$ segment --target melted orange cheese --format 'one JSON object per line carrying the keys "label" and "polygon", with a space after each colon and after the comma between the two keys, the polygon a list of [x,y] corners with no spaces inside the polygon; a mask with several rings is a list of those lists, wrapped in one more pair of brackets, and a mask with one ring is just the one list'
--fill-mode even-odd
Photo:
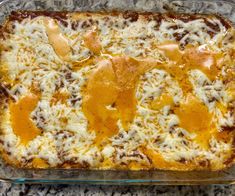
{"label": "melted orange cheese", "polygon": [[202,147],[207,149],[209,144],[209,140],[214,129],[212,122],[212,114],[210,113],[209,112],[207,107],[202,103],[194,96],[192,94],[188,94],[184,103],[181,103],[180,106],[175,108],[175,114],[179,117],[180,121],[180,126],[188,131],[196,134],[196,140]]}
{"label": "melted orange cheese", "polygon": [[167,42],[158,46],[159,50],[163,52],[166,57],[170,59],[174,63],[169,63],[163,67],[162,68],[172,75],[178,82],[185,95],[189,92],[193,91],[192,90],[192,86],[189,80],[188,75],[188,71],[192,70],[193,69],[198,69],[207,75],[209,79],[214,80],[218,75],[220,71],[218,67],[222,56],[221,54],[213,53],[210,51],[203,50],[198,48],[188,46],[184,51],[181,51],[178,44],[173,42]]}
{"label": "melted orange cheese", "polygon": [[165,70],[175,78],[178,82],[180,86],[184,93],[185,94],[186,94],[192,90],[192,86],[187,75],[188,69],[186,65],[183,61],[183,58],[184,52],[180,50],[179,46],[177,43],[171,42],[167,42],[167,43],[159,45],[158,48],[161,50],[159,51],[163,51],[164,55],[172,61],[174,62],[172,63],[168,63],[162,68]]}
{"label": "melted orange cheese", "polygon": [[[192,48],[188,48],[185,52],[180,51],[178,44],[172,43],[167,43],[159,46],[158,48],[164,52],[167,57],[174,61],[174,63],[164,64],[158,62],[150,59],[144,60],[136,60],[130,57],[122,56],[111,57],[111,60],[103,60],[99,63],[98,67],[94,72],[89,79],[85,96],[86,98],[83,105],[84,111],[94,130],[99,130],[99,134],[98,138],[109,137],[117,133],[117,121],[120,117],[124,129],[128,129],[128,125],[133,121],[136,110],[136,106],[135,91],[140,75],[155,67],[166,70],[168,72],[177,79],[187,98],[186,103],[185,104],[181,104],[179,108],[175,110],[181,121],[181,127],[182,127],[191,132],[197,133],[197,141],[207,148],[210,135],[208,124],[210,125],[211,117],[206,107],[190,94],[190,96],[187,95],[193,90],[187,74],[190,69],[199,69],[211,77],[215,78],[218,73],[215,60],[212,54]],[[173,99],[168,95],[164,94],[158,99],[153,101],[151,107],[158,110],[165,105],[173,105]],[[97,39],[93,32],[92,34],[89,33],[88,39],[90,44],[90,39],[95,39],[93,42]],[[108,105],[112,105],[113,109],[107,109]],[[204,138],[200,134],[202,131],[204,134]],[[88,46],[92,48],[94,46]],[[205,135],[207,135],[205,140]]]}
{"label": "melted orange cheese", "polygon": [[47,18],[48,19],[44,19],[44,24],[46,28],[46,32],[48,37],[49,42],[53,48],[55,52],[62,60],[69,61],[69,54],[71,53],[71,49],[69,45],[68,46],[68,42],[64,35],[62,34],[58,25],[55,21],[55,20]]}
{"label": "melted orange cheese", "polygon": [[48,163],[44,160],[40,158],[34,158],[32,162],[32,167],[35,168],[48,168],[49,167]]}
{"label": "melted orange cheese", "polygon": [[30,94],[21,99],[16,103],[11,103],[10,106],[11,122],[14,133],[20,138],[22,144],[26,144],[33,139],[38,136],[41,132],[35,125],[31,119],[30,116],[31,112],[35,109],[39,100],[39,99],[36,95]]}
{"label": "melted orange cheese", "polygon": [[88,119],[89,123],[90,129],[97,131],[97,136],[96,140],[99,144],[104,138],[110,137],[118,132],[118,128],[116,124],[118,119],[116,111],[108,109],[107,106],[112,105],[115,101],[118,95],[118,90],[116,84],[116,80],[114,72],[112,68],[112,64],[109,60],[105,60],[98,63],[97,67],[91,75],[90,75],[85,92],[83,103],[83,109],[84,113]]}
{"label": "melted orange cheese", "polygon": [[117,99],[115,102],[117,108],[120,113],[122,123],[125,129],[128,129],[128,124],[131,123],[134,118],[136,110],[136,101],[135,97],[136,83],[138,79],[140,72],[139,62],[131,58],[125,57],[114,57],[112,60],[112,64],[116,79],[117,79],[117,87],[119,92],[118,95]]}
{"label": "melted orange cheese", "polygon": [[151,160],[153,168],[165,169],[172,170],[191,170],[196,167],[195,166],[195,165],[191,163],[182,163],[173,161],[169,161],[165,160],[161,154],[154,150],[149,148],[143,148],[142,150],[145,155]]}
{"label": "melted orange cheese", "polygon": [[188,49],[187,49],[184,55],[184,59],[189,70],[190,69],[198,69],[205,73],[209,79],[214,80],[218,75],[220,70],[219,70],[217,62],[217,56],[219,56],[219,54],[217,55],[209,51],[201,50],[197,48],[190,48]]}
{"label": "melted orange cheese", "polygon": [[82,67],[88,66],[92,64],[94,62],[94,58],[93,58],[90,56],[88,56],[88,57],[79,61],[72,62],[73,66],[73,68],[74,70],[79,69]]}
{"label": "melted orange cheese", "polygon": [[166,43],[158,45],[157,48],[161,50],[159,51],[162,51],[166,57],[173,61],[178,62],[182,61],[183,51],[181,51],[178,44],[173,42],[166,42]]}
{"label": "melted orange cheese", "polygon": [[119,90],[119,94],[117,99],[115,103],[117,108],[120,113],[123,126],[126,130],[131,122],[132,122],[135,116],[136,110],[136,104],[137,102],[135,96],[136,88],[139,81],[139,77],[146,72],[154,68],[155,67],[161,66],[161,65],[158,61],[150,59],[141,60],[137,60],[126,56],[122,56],[118,57],[118,56],[112,58],[113,67],[117,81],[117,85]]}
{"label": "melted orange cheese", "polygon": [[153,101],[151,104],[151,108],[155,110],[159,110],[163,107],[167,105],[173,106],[174,104],[173,98],[169,95],[167,93],[163,93],[160,97],[154,100]]}
{"label": "melted orange cheese", "polygon": [[141,163],[142,162],[132,161],[130,163],[129,161],[128,168],[128,169],[133,170],[138,170],[136,171],[141,170],[142,170],[150,167],[149,166],[149,165]]}
{"label": "melted orange cheese", "polygon": [[91,50],[94,54],[100,54],[102,47],[98,38],[97,32],[95,31],[90,31],[84,35],[84,42],[85,46]]}
{"label": "melted orange cheese", "polygon": [[[119,57],[114,57],[110,60],[103,60],[98,63],[97,68],[93,72],[89,78],[87,86],[84,92],[83,110],[90,124],[90,129],[96,130],[97,134],[97,141],[101,142],[103,138],[107,138],[115,135],[118,131],[117,122],[120,118],[123,126],[127,130],[129,125],[133,120],[135,115],[136,109],[136,103],[135,92],[139,76],[144,73],[158,63],[154,62],[154,63],[145,61],[141,62],[125,56],[121,56]],[[114,108],[111,109],[107,108],[110,106]]]}

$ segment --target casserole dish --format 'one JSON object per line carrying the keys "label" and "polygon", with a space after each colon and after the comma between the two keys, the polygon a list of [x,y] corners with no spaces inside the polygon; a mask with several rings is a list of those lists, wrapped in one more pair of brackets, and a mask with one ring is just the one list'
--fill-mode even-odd
{"label": "casserole dish", "polygon": [[[10,166],[6,166],[3,170],[5,173],[7,168],[11,170],[11,172],[7,172],[7,175],[13,175],[7,179],[15,179],[15,182],[22,182],[26,181],[33,182],[56,182],[67,183],[71,182],[92,183],[151,183],[165,184],[172,183],[180,184],[189,182],[190,183],[209,183],[212,177],[218,184],[223,178],[225,182],[233,182],[234,172],[232,167],[226,171],[214,172],[184,172],[144,171],[133,172],[131,171],[99,171],[77,170],[61,170],[63,169],[39,170],[37,169],[31,170],[11,168]],[[4,1],[1,5],[3,10],[4,16],[9,15],[9,12],[13,10],[49,10],[47,11],[64,10],[72,11],[77,10],[87,10],[88,6],[90,11],[97,11],[105,9],[106,11],[115,9],[118,10],[126,10],[124,9],[143,11],[156,11],[161,12],[166,11],[206,13],[211,13],[211,6],[218,6],[217,9],[221,6],[219,2],[217,3],[211,4],[211,2],[203,2],[199,1],[190,3],[186,1],[178,2],[173,1],[169,3],[163,2],[157,2],[154,6],[154,1],[146,2],[141,1],[130,3],[126,5],[122,2],[118,2],[118,5],[111,1],[105,2],[96,2],[92,5],[88,5],[80,1],[66,1],[65,5],[61,1],[49,2],[51,1],[19,2],[15,5],[13,1],[6,2]],[[223,9],[225,13],[221,11],[213,12],[223,15],[233,21],[228,12],[228,7],[233,5],[228,3],[223,5],[227,5]],[[161,181],[159,176],[163,175],[167,178]],[[56,176],[62,171],[64,176]],[[191,179],[187,179],[188,174],[193,177]],[[190,11],[186,8],[190,6]],[[200,178],[200,182],[195,179]],[[7,178],[6,173],[5,174],[4,178]],[[9,7],[3,7],[8,5],[9,2]],[[15,6],[19,4],[19,7]],[[93,177],[94,174],[97,177]]]}

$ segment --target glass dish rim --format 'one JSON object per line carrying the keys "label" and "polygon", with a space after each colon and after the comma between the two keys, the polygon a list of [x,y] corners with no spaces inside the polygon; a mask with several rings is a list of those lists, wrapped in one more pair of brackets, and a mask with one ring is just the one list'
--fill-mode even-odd
{"label": "glass dish rim", "polygon": [[[31,178],[25,177],[10,178],[0,177],[0,182],[16,184],[77,184],[100,185],[213,185],[235,185],[235,175],[230,179],[206,179],[179,179],[168,180],[154,179],[149,178],[147,179],[140,179],[136,178],[132,179],[127,177],[128,178],[116,179],[99,179],[94,178],[90,179],[77,179],[63,178],[59,179],[53,178]],[[29,168],[31,169],[17,168],[12,168],[15,169],[35,172],[39,172],[41,171],[45,172],[49,171],[52,172],[54,171],[63,172],[67,171],[83,173],[92,172],[96,172],[102,174],[106,172],[121,173],[125,172],[128,176],[128,173],[133,173],[137,174],[145,172],[146,173],[154,172],[167,173],[175,173],[179,174],[192,173],[208,173],[212,174],[221,173],[227,173],[227,170],[235,168],[234,166],[220,171],[175,171],[153,170],[142,170],[138,171],[124,170],[108,170],[76,169],[62,169],[58,168],[44,169],[37,169]]]}

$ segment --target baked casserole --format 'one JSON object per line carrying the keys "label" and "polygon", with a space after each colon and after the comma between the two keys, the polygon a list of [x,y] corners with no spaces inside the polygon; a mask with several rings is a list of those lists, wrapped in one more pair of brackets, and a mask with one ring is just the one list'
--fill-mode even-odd
{"label": "baked casserole", "polygon": [[1,86],[0,135],[0,146],[2,158],[8,163],[17,167],[32,168],[73,168],[147,170],[152,169],[175,170],[220,170],[231,166],[235,160],[235,31],[230,22],[217,15],[158,13],[116,12],[101,13],[77,12],[54,12],[18,11],[11,14],[0,29],[0,82]]}

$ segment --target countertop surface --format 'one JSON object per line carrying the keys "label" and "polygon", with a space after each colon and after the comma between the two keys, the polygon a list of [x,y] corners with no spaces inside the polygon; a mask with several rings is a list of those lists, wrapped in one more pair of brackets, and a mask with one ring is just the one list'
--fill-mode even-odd
{"label": "countertop surface", "polygon": [[[49,195],[53,196],[72,195],[123,195],[127,196],[132,195],[150,195],[183,196],[199,195],[206,196],[235,196],[235,185],[221,185],[199,186],[106,186],[102,186],[94,185],[96,186],[86,185],[15,185],[8,183],[0,183],[0,195],[18,196],[30,195],[36,196]],[[154,1],[160,3],[164,1]],[[151,2],[149,6],[152,6]]]}
{"label": "countertop surface", "polygon": [[94,185],[96,186],[86,185],[14,185],[7,183],[0,183],[0,195],[6,195],[13,196],[22,195],[22,196],[26,195],[39,196],[48,195],[52,196],[73,195],[115,195],[113,196],[123,195],[127,196],[132,195],[150,195],[183,196],[189,196],[193,195],[200,196],[200,195],[205,196],[235,196],[235,185],[220,185],[198,186],[102,186]]}

